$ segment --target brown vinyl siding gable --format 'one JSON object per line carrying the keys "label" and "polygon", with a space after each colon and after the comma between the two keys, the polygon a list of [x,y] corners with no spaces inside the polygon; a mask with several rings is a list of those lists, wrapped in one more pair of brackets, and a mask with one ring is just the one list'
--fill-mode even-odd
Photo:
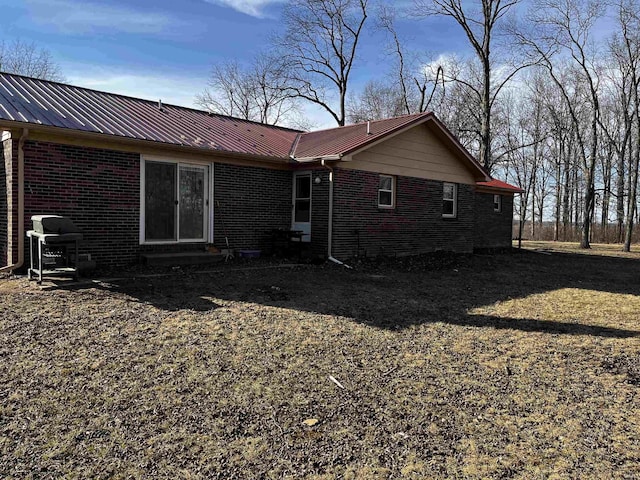
{"label": "brown vinyl siding gable", "polygon": [[426,124],[421,124],[381,142],[353,156],[353,161],[340,163],[341,168],[367,171],[391,175],[396,175],[473,185],[476,181],[469,169],[465,167],[463,162],[434,134]]}

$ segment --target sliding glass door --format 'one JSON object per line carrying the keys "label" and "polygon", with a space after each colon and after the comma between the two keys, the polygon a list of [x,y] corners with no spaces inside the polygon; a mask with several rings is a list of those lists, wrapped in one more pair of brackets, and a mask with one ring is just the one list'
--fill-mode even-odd
{"label": "sliding glass door", "polygon": [[144,242],[190,242],[205,241],[207,236],[208,200],[208,167],[204,166],[154,161],[146,161],[144,184],[145,193],[144,218]]}

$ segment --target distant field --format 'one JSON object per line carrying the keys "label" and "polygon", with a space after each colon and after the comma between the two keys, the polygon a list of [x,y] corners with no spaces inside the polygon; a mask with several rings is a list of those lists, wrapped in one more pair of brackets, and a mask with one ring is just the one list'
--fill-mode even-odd
{"label": "distant field", "polygon": [[526,250],[512,254],[464,256],[440,255],[408,259],[357,262],[352,271],[332,265],[285,268],[263,260],[225,264],[208,273],[180,269],[167,276],[151,276],[84,284],[67,289],[42,288],[23,279],[0,279],[0,478],[321,479],[541,478],[634,479],[640,477],[640,254],[619,254],[614,246],[596,246],[586,253],[569,244],[525,242]]}

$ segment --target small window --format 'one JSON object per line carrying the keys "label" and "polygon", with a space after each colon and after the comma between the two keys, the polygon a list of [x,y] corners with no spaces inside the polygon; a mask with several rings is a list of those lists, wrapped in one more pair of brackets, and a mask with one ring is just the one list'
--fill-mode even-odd
{"label": "small window", "polygon": [[502,202],[501,203],[502,198],[501,195],[497,195],[497,194],[493,196],[494,210],[496,212],[501,212]]}
{"label": "small window", "polygon": [[442,216],[445,218],[452,218],[456,217],[457,213],[457,185],[452,183],[443,183],[443,211]]}
{"label": "small window", "polygon": [[378,208],[394,208],[394,196],[395,180],[393,176],[384,175],[380,175],[379,183],[378,196]]}

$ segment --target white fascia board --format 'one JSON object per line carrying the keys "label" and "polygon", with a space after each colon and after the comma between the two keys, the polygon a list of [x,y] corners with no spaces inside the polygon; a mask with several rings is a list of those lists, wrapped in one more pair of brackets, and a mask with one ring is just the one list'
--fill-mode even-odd
{"label": "white fascia board", "polygon": [[292,157],[293,160],[299,163],[304,163],[319,162],[323,160],[326,161],[337,161],[342,159],[342,155],[339,154],[337,155],[318,156],[312,157],[303,157],[295,158],[297,157]]}

